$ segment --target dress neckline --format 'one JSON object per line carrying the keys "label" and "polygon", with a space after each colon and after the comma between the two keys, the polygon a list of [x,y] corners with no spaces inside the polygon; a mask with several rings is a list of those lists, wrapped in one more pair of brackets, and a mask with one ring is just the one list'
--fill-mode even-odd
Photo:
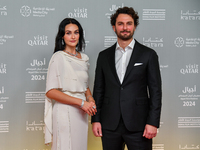
{"label": "dress neckline", "polygon": [[78,60],[83,60],[83,56],[81,52],[79,52],[81,56],[81,58],[79,58],[75,56],[73,56],[63,51],[61,51],[63,54],[71,58]]}

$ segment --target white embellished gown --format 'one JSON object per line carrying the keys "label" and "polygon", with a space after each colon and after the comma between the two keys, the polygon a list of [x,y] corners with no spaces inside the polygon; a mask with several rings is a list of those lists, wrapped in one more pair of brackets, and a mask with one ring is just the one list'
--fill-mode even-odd
{"label": "white embellished gown", "polygon": [[[53,100],[46,97],[45,102],[45,114],[44,118],[45,126],[45,143],[47,144],[52,142],[52,150],[87,150],[88,123],[88,116],[83,110],[76,106],[64,104],[58,102]],[[57,89],[71,96],[86,100],[85,93],[88,87],[88,70],[89,62],[88,64],[89,59],[87,55],[81,52],[81,59],[70,55],[62,51],[57,51],[59,52],[54,53],[49,63],[48,74],[47,72],[46,92],[52,89]]]}

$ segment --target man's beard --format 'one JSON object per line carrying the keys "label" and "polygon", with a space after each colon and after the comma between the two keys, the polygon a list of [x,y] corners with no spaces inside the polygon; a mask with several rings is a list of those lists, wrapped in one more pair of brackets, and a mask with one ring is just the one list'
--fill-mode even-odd
{"label": "man's beard", "polygon": [[[134,33],[134,30],[131,34],[131,31],[125,31],[127,30],[121,31],[118,35],[117,29],[116,32],[114,33],[116,33],[118,38],[124,40],[124,41],[129,40],[133,37]],[[125,35],[120,34],[122,33],[125,32],[129,33],[129,35],[125,34]]]}

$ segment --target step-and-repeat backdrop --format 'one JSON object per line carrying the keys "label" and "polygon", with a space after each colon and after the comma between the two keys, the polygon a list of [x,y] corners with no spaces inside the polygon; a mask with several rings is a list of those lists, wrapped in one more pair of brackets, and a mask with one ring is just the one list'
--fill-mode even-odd
{"label": "step-and-repeat backdrop", "polygon": [[[163,105],[160,126],[157,137],[153,141],[153,150],[178,150],[185,149],[189,150],[200,149],[200,77],[199,72],[200,58],[200,0],[177,0],[173,1],[155,0],[87,0],[61,0],[57,1],[53,0],[1,0],[0,3],[0,150],[50,150],[50,147],[44,145],[44,134],[43,136],[44,124],[43,118],[44,110],[44,105],[45,83],[49,60],[53,52],[58,25],[64,18],[69,17],[75,18],[83,25],[87,46],[85,52],[90,58],[90,87],[93,91],[94,75],[97,57],[99,52],[115,43],[117,39],[110,24],[110,15],[114,13],[117,8],[125,6],[132,6],[138,13],[140,17],[140,24],[137,29],[134,36],[140,43],[152,48],[158,53],[159,57],[163,86]],[[91,129],[90,120],[88,120],[89,125],[88,150],[101,150],[101,140],[93,136]]]}

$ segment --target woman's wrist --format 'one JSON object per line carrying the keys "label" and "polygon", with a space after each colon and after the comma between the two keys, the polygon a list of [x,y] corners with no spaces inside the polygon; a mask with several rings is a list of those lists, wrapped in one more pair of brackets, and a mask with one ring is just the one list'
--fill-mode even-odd
{"label": "woman's wrist", "polygon": [[93,97],[91,97],[86,101],[90,102],[94,102],[95,104],[95,101]]}
{"label": "woman's wrist", "polygon": [[92,97],[93,99],[92,95],[88,95],[86,98],[87,102],[88,101],[90,100],[88,99]]}
{"label": "woman's wrist", "polygon": [[84,104],[84,100],[82,98],[82,101],[80,107],[81,108],[82,108]]}

